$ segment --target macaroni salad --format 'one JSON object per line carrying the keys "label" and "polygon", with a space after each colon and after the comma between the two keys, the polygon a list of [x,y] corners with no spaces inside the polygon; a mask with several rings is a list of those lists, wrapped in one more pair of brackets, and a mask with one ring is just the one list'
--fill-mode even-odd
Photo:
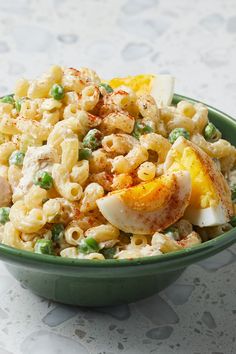
{"label": "macaroni salad", "polygon": [[144,257],[158,255],[190,247],[215,237],[236,226],[236,219],[233,208],[236,201],[235,166],[236,148],[221,137],[221,133],[208,119],[208,111],[206,105],[181,101],[175,107],[168,102],[159,102],[147,87],[140,93],[137,87],[143,87],[141,77],[133,78],[136,86],[124,79],[122,83],[114,79],[109,82],[102,81],[94,71],[86,68],[77,69],[52,66],[46,74],[35,80],[20,79],[16,84],[14,94],[0,98],[0,240],[3,244],[31,252],[64,257],[101,260]]}

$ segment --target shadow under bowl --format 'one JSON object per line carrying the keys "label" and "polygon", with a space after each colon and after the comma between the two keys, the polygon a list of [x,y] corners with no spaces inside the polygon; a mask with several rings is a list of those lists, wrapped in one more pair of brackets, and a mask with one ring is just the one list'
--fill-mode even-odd
{"label": "shadow under bowl", "polygon": [[[236,229],[232,229],[221,236],[191,248],[163,255],[130,260],[81,260],[36,254],[0,244],[0,258],[4,261],[9,272],[25,287],[29,288],[36,294],[51,300],[67,304],[85,306],[105,306],[129,303],[149,296],[164,289],[178,278],[187,266],[206,258],[210,257],[228,247],[236,241]],[[210,120],[221,130],[223,137],[235,145],[236,141],[236,122],[230,117],[212,107],[208,106]],[[174,105],[184,99],[195,102],[195,100],[176,94],[173,100]]]}

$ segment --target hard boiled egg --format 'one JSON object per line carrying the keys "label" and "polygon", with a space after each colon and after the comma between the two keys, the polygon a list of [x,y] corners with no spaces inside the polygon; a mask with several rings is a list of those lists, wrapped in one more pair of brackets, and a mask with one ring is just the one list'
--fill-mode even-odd
{"label": "hard boiled egg", "polygon": [[111,87],[115,89],[121,87],[125,86],[130,88],[139,95],[142,94],[148,94],[152,95],[156,102],[159,107],[162,106],[170,105],[173,97],[174,89],[174,84],[175,80],[173,76],[169,75],[165,75],[141,74],[142,75],[130,76],[122,78],[114,78],[109,81],[108,82]]}
{"label": "hard boiled egg", "polygon": [[136,186],[109,193],[108,195],[98,200],[97,201],[98,208],[105,218],[113,225],[125,232],[139,234],[149,234],[166,228],[178,220],[183,215],[185,210],[189,203],[191,192],[191,181],[189,172],[185,171],[170,172],[150,182],[142,183]]}
{"label": "hard boiled egg", "polygon": [[192,190],[190,203],[187,209],[186,209],[184,217],[188,219],[193,224],[203,227],[223,224],[229,221],[230,217],[233,213],[230,189],[226,181],[213,160],[201,149],[196,145],[182,137],[179,137],[172,146],[167,155],[164,167],[165,172],[175,172],[183,170],[189,172],[191,176]]}

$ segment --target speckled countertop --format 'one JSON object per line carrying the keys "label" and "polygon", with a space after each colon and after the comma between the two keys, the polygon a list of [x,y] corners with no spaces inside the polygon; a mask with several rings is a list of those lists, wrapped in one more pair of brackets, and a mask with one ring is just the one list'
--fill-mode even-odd
{"label": "speckled countertop", "polygon": [[[20,76],[33,77],[44,71],[50,64],[57,63],[69,66],[90,66],[105,78],[113,76],[147,72],[170,73],[176,76],[176,92],[191,96],[209,103],[236,117],[236,0],[121,0],[117,1],[107,0],[0,0],[0,94],[9,93],[16,78]],[[0,354],[57,354],[61,353],[78,354],[115,354],[119,353],[136,354],[158,353],[163,354],[236,354],[236,245],[210,259],[189,267],[178,281],[160,294],[130,305],[90,310],[60,305],[39,298],[20,286],[5,270],[4,265],[0,262]]]}

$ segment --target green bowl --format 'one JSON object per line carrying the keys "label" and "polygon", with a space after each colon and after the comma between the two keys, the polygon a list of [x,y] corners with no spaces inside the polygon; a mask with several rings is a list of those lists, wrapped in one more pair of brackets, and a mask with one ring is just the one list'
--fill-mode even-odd
{"label": "green bowl", "polygon": [[[236,241],[236,230],[232,229],[221,236],[191,248],[163,255],[130,260],[82,260],[35,254],[30,252],[20,250],[0,244],[0,258],[4,261],[9,272],[26,287],[36,294],[51,300],[67,304],[85,306],[104,306],[128,303],[147,297],[163,289],[176,280],[188,265],[214,255],[232,244]],[[229,116],[213,108],[208,106],[210,119],[221,131],[224,137],[235,145],[236,141],[236,122]],[[176,94],[173,100],[175,104],[181,100],[186,99],[195,102],[197,101]]]}

